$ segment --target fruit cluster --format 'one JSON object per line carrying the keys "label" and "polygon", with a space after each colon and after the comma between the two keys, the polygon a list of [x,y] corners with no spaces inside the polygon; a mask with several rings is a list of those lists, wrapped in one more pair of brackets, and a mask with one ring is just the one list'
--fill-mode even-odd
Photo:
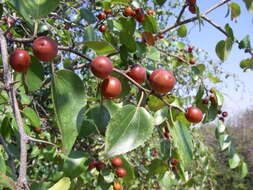
{"label": "fruit cluster", "polygon": [[187,5],[190,7],[188,8],[189,10],[192,14],[196,14],[196,0],[187,0]]}
{"label": "fruit cluster", "polygon": [[[34,40],[33,44],[32,45],[33,52],[36,58],[41,61],[49,62],[53,60],[57,55],[58,51],[58,46],[56,42],[50,38],[45,36],[41,36]],[[27,72],[31,59],[29,54],[26,50],[20,49],[16,49],[11,53],[10,60],[10,64],[15,71],[18,72]]]}

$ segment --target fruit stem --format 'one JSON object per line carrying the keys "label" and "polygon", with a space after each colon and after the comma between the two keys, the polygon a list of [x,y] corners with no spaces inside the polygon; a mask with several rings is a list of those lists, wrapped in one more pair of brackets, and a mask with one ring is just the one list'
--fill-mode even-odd
{"label": "fruit stem", "polygon": [[141,92],[141,96],[138,103],[137,107],[140,107],[141,104],[144,96],[144,92],[142,90]]}

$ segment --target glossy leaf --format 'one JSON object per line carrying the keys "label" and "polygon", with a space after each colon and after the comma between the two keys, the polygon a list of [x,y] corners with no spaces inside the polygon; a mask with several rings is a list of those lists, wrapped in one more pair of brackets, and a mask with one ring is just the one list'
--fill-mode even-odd
{"label": "glossy leaf", "polygon": [[65,176],[72,178],[78,177],[81,173],[83,173],[86,169],[84,165],[85,161],[89,160],[88,159],[88,157],[85,153],[81,152],[71,152],[69,156],[67,157],[63,155],[64,161],[63,169],[64,171]]}
{"label": "glossy leaf", "polygon": [[135,38],[130,34],[127,32],[124,31],[120,32],[120,42],[123,46],[124,44],[130,52],[134,52],[136,49],[136,47]]}
{"label": "glossy leaf", "polygon": [[85,44],[83,45],[85,45],[90,48],[94,50],[95,51],[97,55],[104,55],[112,53],[115,53],[116,51],[116,49],[109,43],[105,41],[87,41],[83,43]]}
{"label": "glossy leaf", "polygon": [[126,4],[126,5],[132,1],[133,0],[111,0],[111,3],[114,4]]}
{"label": "glossy leaf", "polygon": [[70,188],[71,182],[69,178],[67,177],[65,177],[61,179],[55,184],[50,188],[47,190],[68,190]]}
{"label": "glossy leaf", "polygon": [[28,70],[27,75],[27,86],[29,91],[33,91],[38,90],[41,86],[43,82],[44,78],[44,71],[43,67],[39,61],[34,57],[32,57],[31,63]]}
{"label": "glossy leaf", "polygon": [[55,73],[52,85],[53,104],[54,108],[56,121],[61,133],[61,137],[63,145],[64,153],[67,154],[70,152],[78,134],[78,131],[82,123],[82,118],[84,102],[85,99],[84,94],[84,87],[82,82],[80,78],[74,72],[67,70],[60,70]]}
{"label": "glossy leaf", "polygon": [[32,108],[28,107],[27,107],[25,108],[24,108],[23,112],[22,112],[24,116],[28,119],[33,127],[35,127],[40,128],[41,126],[40,118],[39,118],[37,114]]}
{"label": "glossy leaf", "polygon": [[174,126],[170,126],[169,130],[172,136],[172,138],[180,158],[181,161],[182,159],[182,164],[186,167],[188,167],[190,165],[193,158],[193,145],[192,140],[193,140],[190,132],[186,124],[180,121],[176,121]]}
{"label": "glossy leaf", "polygon": [[119,21],[121,25],[121,31],[125,31],[131,35],[133,35],[135,31],[136,27],[136,22],[133,18],[129,18],[121,17],[120,16]]}
{"label": "glossy leaf", "polygon": [[215,51],[216,49],[216,52],[217,56],[222,60],[220,61],[224,61],[227,60],[228,56],[229,55],[232,48],[233,42],[229,37],[227,40],[221,40],[221,41],[217,43],[216,47]]}
{"label": "glossy leaf", "polygon": [[248,169],[247,164],[243,161],[241,161],[240,166],[241,174],[241,178],[243,178],[247,176],[248,174]]}
{"label": "glossy leaf", "polygon": [[149,168],[148,171],[149,169],[148,177],[150,177],[156,175],[163,175],[163,173],[164,173],[168,170],[168,166],[165,162],[164,160],[156,159],[154,160],[152,160],[152,161],[148,168]]}
{"label": "glossy leaf", "polygon": [[105,106],[99,104],[95,104],[97,105],[94,105],[90,108],[89,108],[85,114],[85,118],[89,120],[93,121],[96,126],[101,133],[104,134],[106,128],[110,119],[110,114],[108,110],[107,110]]}
{"label": "glossy leaf", "polygon": [[22,15],[25,19],[28,15],[36,19],[39,18],[45,17],[58,6],[59,2],[59,0],[28,0],[30,1],[24,0],[8,0]]}
{"label": "glossy leaf", "polygon": [[231,141],[229,136],[226,134],[222,134],[224,135],[220,135],[218,140],[219,140],[220,147],[222,151],[226,149],[231,145]]}
{"label": "glossy leaf", "polygon": [[229,159],[229,167],[232,169],[237,168],[235,167],[239,166],[240,162],[240,158],[238,154],[235,153],[232,157],[232,158]]}
{"label": "glossy leaf", "polygon": [[250,37],[251,36],[247,35],[239,42],[239,48],[242,49],[251,49],[251,46]]}
{"label": "glossy leaf", "polygon": [[166,107],[168,106],[164,107],[161,109],[155,112],[154,118],[155,122],[155,125],[159,125],[163,123],[167,118],[168,114],[168,107]]}
{"label": "glossy leaf", "polygon": [[154,16],[150,15],[145,15],[145,21],[143,23],[143,27],[146,32],[157,33],[158,29],[156,20]]}
{"label": "glossy leaf", "polygon": [[136,107],[132,105],[126,105],[116,113],[112,117],[109,123],[106,133],[105,152],[107,157],[114,157],[112,156],[123,154],[132,150],[144,144],[149,138],[153,132],[154,124],[153,118],[144,108],[140,107]]}

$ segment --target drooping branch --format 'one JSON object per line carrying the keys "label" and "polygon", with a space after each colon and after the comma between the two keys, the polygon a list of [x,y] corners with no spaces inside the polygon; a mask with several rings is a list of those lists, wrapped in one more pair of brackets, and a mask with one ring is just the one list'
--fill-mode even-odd
{"label": "drooping branch", "polygon": [[27,180],[26,176],[27,172],[27,145],[28,139],[25,133],[24,128],[23,122],[16,97],[16,92],[14,88],[12,83],[13,83],[12,73],[11,73],[9,68],[8,57],[7,44],[6,39],[2,30],[0,30],[0,40],[1,48],[2,60],[4,71],[4,80],[5,88],[8,93],[8,95],[10,99],[10,103],[12,107],[12,109],[18,128],[20,139],[20,160],[19,175],[17,184],[17,188],[18,190],[27,189],[28,185],[27,184]]}
{"label": "drooping branch", "polygon": [[85,59],[90,62],[93,61],[91,59],[78,51],[73,49],[72,47],[64,46],[59,46],[58,49],[61,50],[68,51],[77,55]]}
{"label": "drooping branch", "polygon": [[227,32],[220,26],[215,23],[205,16],[201,16],[201,18],[210,24],[221,32],[226,36],[228,36]]}

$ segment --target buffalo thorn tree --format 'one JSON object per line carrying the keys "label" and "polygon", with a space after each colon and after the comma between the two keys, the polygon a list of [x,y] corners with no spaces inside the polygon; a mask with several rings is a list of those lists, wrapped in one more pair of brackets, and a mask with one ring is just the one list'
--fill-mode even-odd
{"label": "buffalo thorn tree", "polygon": [[[187,24],[192,22],[201,23],[206,22],[226,36],[218,43],[215,50],[221,61],[225,61],[233,45],[238,45],[239,49],[243,49],[250,57],[239,64],[245,71],[251,69],[253,64],[252,58],[253,54],[248,36],[241,40],[237,40],[229,23],[224,28],[208,18],[208,14],[223,6],[227,6],[229,14],[234,21],[240,14],[240,5],[230,0],[222,0],[206,10],[200,10],[196,0],[180,1],[176,3],[169,0],[99,0],[95,1],[35,0],[7,0],[0,3],[0,14],[1,74],[0,119],[1,123],[0,132],[0,188],[19,189],[85,189],[188,189],[192,188],[205,189],[214,189],[220,187],[215,181],[216,176],[215,169],[216,162],[212,154],[203,143],[196,130],[213,121],[217,123],[216,136],[221,151],[228,151],[228,166],[232,169],[237,169],[242,178],[247,175],[247,167],[242,157],[233,150],[231,139],[227,135],[223,117],[227,117],[229,113],[223,112],[221,121],[218,114],[223,104],[223,94],[215,88],[209,89],[219,81],[219,66],[214,62],[208,64],[206,60],[201,59],[205,53],[187,42]],[[247,8],[251,11],[253,6],[253,0],[244,1]],[[188,10],[194,14],[187,14]]]}

